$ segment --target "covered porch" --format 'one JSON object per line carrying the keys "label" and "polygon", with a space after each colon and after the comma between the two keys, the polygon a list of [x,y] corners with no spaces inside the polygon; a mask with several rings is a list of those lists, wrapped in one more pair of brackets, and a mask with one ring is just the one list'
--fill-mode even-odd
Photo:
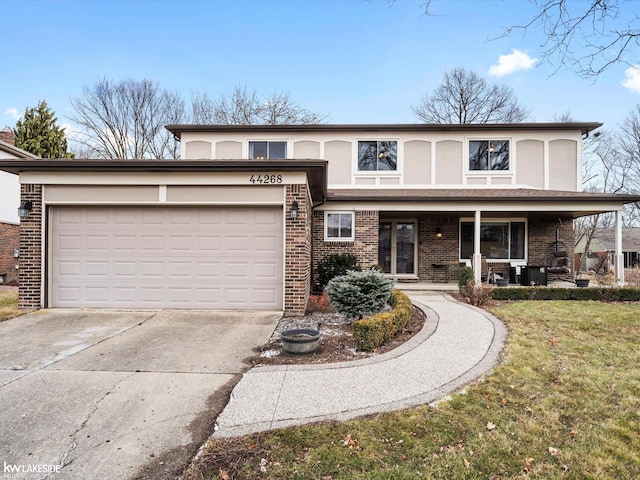
{"label": "covered porch", "polygon": [[[377,236],[371,240],[371,225],[367,225],[368,245],[377,244],[377,257],[364,258],[363,266],[367,267],[377,263],[387,276],[406,282],[457,285],[459,268],[465,264],[473,267],[475,280],[479,282],[490,272],[505,279],[513,279],[513,269],[524,266],[545,269],[550,265],[553,251],[564,250],[568,259],[573,257],[575,240],[573,223],[576,218],[597,213],[614,212],[616,219],[616,285],[624,284],[623,254],[621,246],[621,212],[626,203],[640,201],[640,196],[509,188],[496,189],[478,188],[460,189],[400,189],[376,191],[362,189],[330,191],[328,197],[331,208],[353,209],[369,213],[377,212]],[[359,226],[356,221],[355,238],[358,242]],[[576,273],[572,262],[569,271]]]}

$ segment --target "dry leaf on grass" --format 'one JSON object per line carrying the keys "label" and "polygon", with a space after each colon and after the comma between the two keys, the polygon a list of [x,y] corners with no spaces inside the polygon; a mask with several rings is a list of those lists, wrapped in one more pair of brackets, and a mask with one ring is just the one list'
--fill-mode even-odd
{"label": "dry leaf on grass", "polygon": [[345,438],[344,438],[342,442],[345,447],[353,448],[358,443],[357,440],[352,439],[352,438],[351,434],[347,434]]}
{"label": "dry leaf on grass", "polygon": [[495,429],[496,427],[497,426],[493,423],[492,422],[488,422],[486,426],[486,429],[489,431],[491,431]]}

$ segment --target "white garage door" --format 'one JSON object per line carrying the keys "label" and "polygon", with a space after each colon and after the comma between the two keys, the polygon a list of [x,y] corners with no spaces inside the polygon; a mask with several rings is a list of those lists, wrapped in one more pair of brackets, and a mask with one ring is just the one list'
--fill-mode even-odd
{"label": "white garage door", "polygon": [[219,308],[224,309],[281,309],[283,293],[283,238],[282,209],[273,208],[92,207],[53,207],[51,217],[51,307]]}

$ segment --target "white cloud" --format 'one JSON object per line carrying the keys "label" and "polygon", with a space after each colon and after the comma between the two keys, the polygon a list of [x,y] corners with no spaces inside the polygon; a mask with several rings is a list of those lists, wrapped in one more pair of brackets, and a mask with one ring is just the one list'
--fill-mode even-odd
{"label": "white cloud", "polygon": [[496,65],[492,65],[489,70],[489,75],[499,77],[505,76],[521,70],[526,71],[532,68],[537,61],[537,59],[531,58],[528,54],[515,49],[513,49],[511,54],[500,56]]}
{"label": "white cloud", "polygon": [[20,118],[20,116],[16,108],[7,108],[4,113],[6,115],[12,117],[13,120],[16,121]]}
{"label": "white cloud", "polygon": [[636,93],[640,93],[640,65],[637,64],[632,66],[625,71],[625,75],[626,79],[620,83],[629,90]]}

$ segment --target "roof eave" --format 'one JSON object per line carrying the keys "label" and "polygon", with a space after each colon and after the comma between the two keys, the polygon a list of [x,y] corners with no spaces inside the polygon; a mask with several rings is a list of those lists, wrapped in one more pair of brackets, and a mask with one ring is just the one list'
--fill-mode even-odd
{"label": "roof eave", "polygon": [[598,122],[566,122],[538,123],[526,122],[524,123],[493,123],[471,124],[421,124],[417,123],[407,124],[316,124],[294,125],[238,125],[170,124],[165,127],[178,138],[184,133],[199,132],[219,133],[242,132],[252,133],[265,132],[351,132],[370,131],[374,132],[383,131],[401,132],[466,131],[531,130],[543,131],[576,130],[584,135],[604,125]]}

